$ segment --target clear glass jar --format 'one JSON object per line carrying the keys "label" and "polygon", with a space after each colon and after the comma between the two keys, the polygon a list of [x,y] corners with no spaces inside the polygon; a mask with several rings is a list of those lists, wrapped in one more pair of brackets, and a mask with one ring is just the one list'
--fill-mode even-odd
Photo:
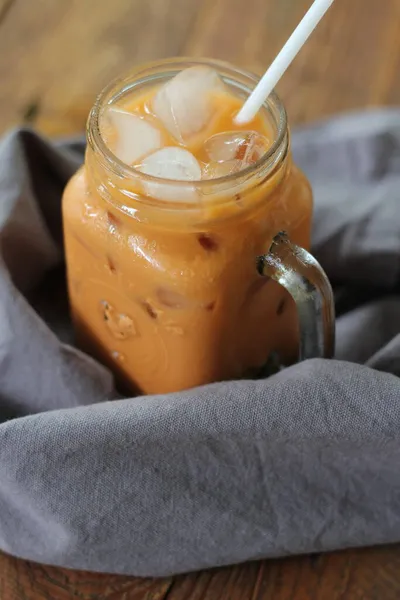
{"label": "clear glass jar", "polygon": [[[312,193],[307,179],[292,162],[285,109],[274,93],[263,108],[274,135],[274,141],[268,152],[256,163],[242,172],[219,179],[196,182],[201,198],[198,202],[182,202],[187,182],[163,180],[162,184],[179,191],[179,202],[154,200],[140,192],[143,181],[160,184],[160,180],[145,175],[119,161],[106,146],[100,132],[99,120],[105,107],[129,94],[166,81],[188,65],[205,64],[217,70],[227,85],[245,98],[258,82],[255,76],[218,61],[197,61],[179,59],[159,62],[141,67],[107,87],[99,97],[88,119],[86,163],[69,182],[63,198],[63,211],[70,303],[79,345],[111,368],[125,387],[145,393],[167,393],[217,381],[243,377],[261,368],[274,351],[285,362],[295,361],[298,355],[299,331],[295,295],[284,288],[284,281],[270,260],[260,265],[259,257],[268,256],[278,233],[285,231],[293,243],[305,249],[309,248],[312,211]],[[318,319],[314,305],[312,319]],[[316,285],[319,299],[321,285]],[[330,291],[321,293],[324,300]]]}

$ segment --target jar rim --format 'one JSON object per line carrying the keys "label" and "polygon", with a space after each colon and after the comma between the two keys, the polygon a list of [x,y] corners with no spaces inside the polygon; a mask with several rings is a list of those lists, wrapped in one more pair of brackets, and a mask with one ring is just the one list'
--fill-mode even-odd
{"label": "jar rim", "polygon": [[111,103],[115,96],[146,83],[157,78],[164,78],[169,75],[172,77],[184,68],[192,66],[208,66],[217,70],[222,78],[237,84],[240,78],[242,82],[238,87],[249,94],[257,84],[260,77],[249,71],[238,68],[225,61],[203,58],[178,57],[159,60],[144,64],[122,76],[116,78],[109,83],[98,96],[89,114],[86,131],[87,141],[93,150],[99,154],[105,165],[119,176],[131,178],[138,178],[143,181],[155,184],[166,184],[176,187],[187,188],[188,184],[200,190],[210,185],[215,186],[229,184],[251,176],[269,165],[272,171],[281,158],[286,156],[288,133],[287,116],[285,108],[277,94],[274,90],[263,105],[272,115],[276,114],[278,118],[274,118],[277,131],[272,144],[267,150],[257,161],[240,171],[212,179],[187,181],[168,179],[146,174],[120,160],[109,148],[103,138],[100,128],[100,120],[101,112],[104,106]]}

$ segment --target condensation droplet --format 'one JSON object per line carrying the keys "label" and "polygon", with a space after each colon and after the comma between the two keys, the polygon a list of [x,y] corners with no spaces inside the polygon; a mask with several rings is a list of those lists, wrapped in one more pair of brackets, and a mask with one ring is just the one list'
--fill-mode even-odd
{"label": "condensation droplet", "polygon": [[200,245],[201,245],[203,249],[209,252],[215,252],[218,248],[219,245],[217,241],[214,237],[207,233],[202,233],[197,236],[197,238]]}
{"label": "condensation droplet", "polygon": [[121,221],[115,214],[110,211],[107,211],[108,231],[113,235],[115,235],[118,231],[118,230],[121,225]]}
{"label": "condensation droplet", "polygon": [[107,255],[106,258],[106,268],[111,274],[115,274],[117,270],[116,267],[115,263],[113,259],[110,255]]}
{"label": "condensation droplet", "polygon": [[286,304],[286,300],[284,299],[282,299],[279,304],[277,308],[276,314],[279,316],[282,315],[285,310]]}
{"label": "condensation droplet", "polygon": [[189,303],[187,299],[181,294],[172,289],[161,287],[156,290],[156,296],[158,301],[164,306],[168,308],[177,309],[182,309],[187,307]]}
{"label": "condensation droplet", "polygon": [[167,331],[176,335],[184,335],[184,333],[185,333],[183,328],[179,326],[171,324],[167,324],[165,327]]}
{"label": "condensation droplet", "polygon": [[138,335],[138,331],[132,318],[123,313],[118,313],[112,305],[106,301],[103,300],[100,302],[104,321],[110,332],[116,339],[123,340]]}
{"label": "condensation droplet", "polygon": [[156,309],[147,301],[141,301],[140,303],[142,307],[151,319],[156,320],[158,316],[158,313]]}
{"label": "condensation droplet", "polygon": [[117,351],[112,351],[111,354],[112,357],[115,361],[120,362],[124,362],[125,360],[125,356],[121,353]]}

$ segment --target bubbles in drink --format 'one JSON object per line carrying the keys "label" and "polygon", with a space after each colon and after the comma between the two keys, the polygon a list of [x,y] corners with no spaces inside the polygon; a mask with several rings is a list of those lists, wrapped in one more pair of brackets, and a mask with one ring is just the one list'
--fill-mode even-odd
{"label": "bubbles in drink", "polygon": [[197,66],[185,69],[164,85],[156,94],[152,104],[153,111],[169,132],[181,143],[185,143],[194,135],[202,131],[206,127],[216,110],[215,96],[224,92],[225,86],[215,70],[202,66]]}
{"label": "bubbles in drink", "polygon": [[[137,168],[145,174],[160,178],[185,182],[200,180],[202,174],[200,165],[194,156],[188,150],[178,147],[166,147],[156,152],[145,158]],[[143,184],[148,195],[154,198],[163,200],[180,201],[193,201],[197,199],[197,192],[195,186],[189,185],[175,185],[172,183],[162,183],[146,181]]]}
{"label": "bubbles in drink", "polygon": [[129,166],[151,153],[162,147],[162,134],[155,126],[143,118],[132,113],[113,107],[108,110],[106,115],[110,122],[115,133],[115,138],[112,149],[115,155],[123,162]]}
{"label": "bubbles in drink", "polygon": [[260,159],[267,149],[269,144],[267,138],[255,131],[231,131],[216,134],[205,141],[203,149],[209,161],[214,162],[239,161],[241,170]]}

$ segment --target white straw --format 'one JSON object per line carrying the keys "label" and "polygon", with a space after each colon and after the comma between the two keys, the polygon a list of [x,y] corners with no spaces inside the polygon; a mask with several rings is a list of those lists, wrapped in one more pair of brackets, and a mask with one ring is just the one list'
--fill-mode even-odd
{"label": "white straw", "polygon": [[290,65],[332,4],[335,0],[316,0],[285,45],[253,91],[234,120],[238,124],[243,124],[252,120]]}

